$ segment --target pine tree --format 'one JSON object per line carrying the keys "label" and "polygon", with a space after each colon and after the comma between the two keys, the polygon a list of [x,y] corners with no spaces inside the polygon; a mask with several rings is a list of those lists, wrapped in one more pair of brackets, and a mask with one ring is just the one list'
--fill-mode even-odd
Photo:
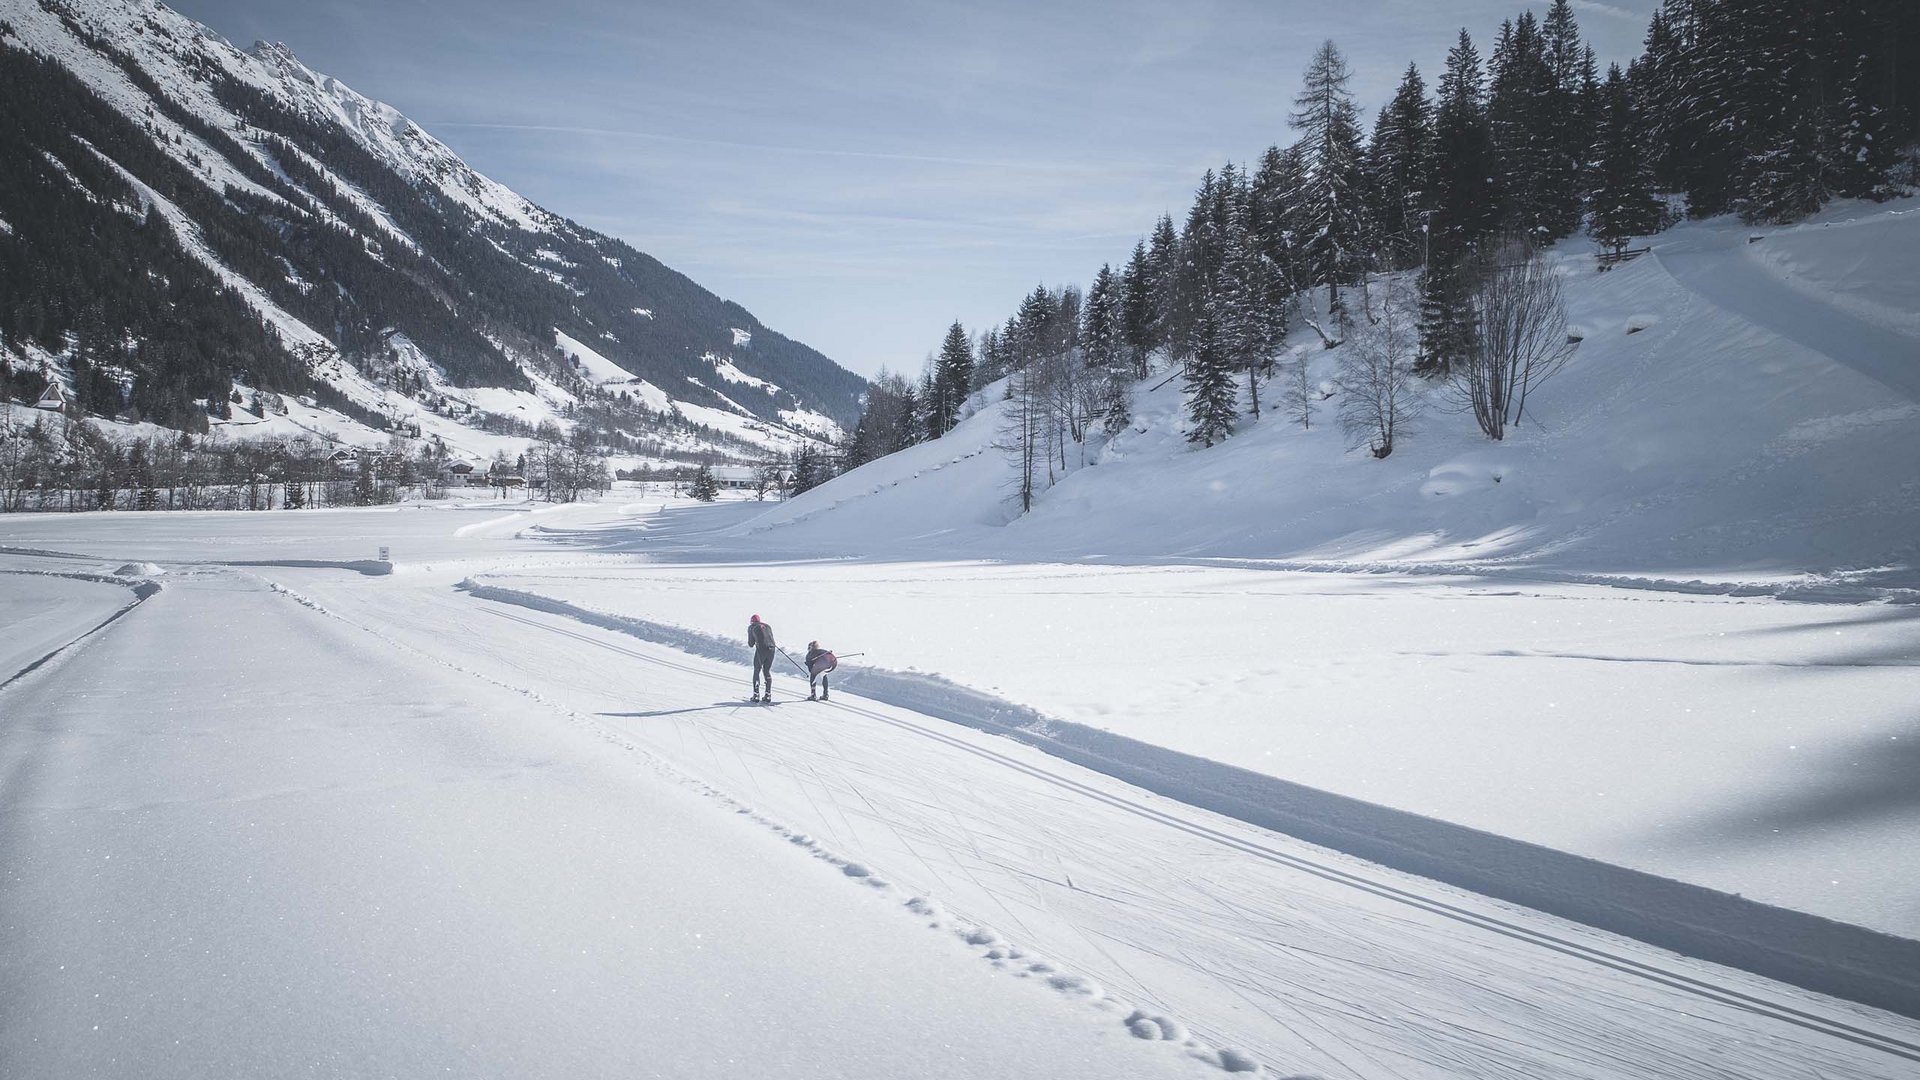
{"label": "pine tree", "polygon": [[1306,230],[1300,238],[1301,260],[1308,269],[1305,283],[1327,285],[1330,314],[1344,326],[1346,315],[1338,290],[1360,269],[1364,227],[1364,194],[1363,157],[1357,111],[1348,88],[1351,73],[1338,49],[1331,40],[1322,43],[1307,71],[1289,123],[1299,131],[1304,170],[1298,200]]}
{"label": "pine tree", "polygon": [[949,328],[936,361],[930,395],[927,402],[927,434],[935,439],[943,435],[957,423],[960,410],[970,392],[974,373],[972,346],[961,323],[956,320]]}
{"label": "pine tree", "polygon": [[704,502],[712,502],[716,500],[719,492],[717,481],[709,464],[703,462],[696,470],[687,490],[691,498]]}
{"label": "pine tree", "polygon": [[1108,265],[1103,264],[1085,298],[1081,338],[1084,365],[1095,384],[1090,397],[1103,417],[1103,427],[1110,434],[1123,429],[1131,420],[1129,390],[1134,370],[1126,355],[1123,297],[1121,280]]}
{"label": "pine tree", "polygon": [[1815,211],[1830,197],[1826,172],[1828,155],[1819,103],[1822,88],[1819,69],[1821,28],[1817,15],[1795,0],[1749,0],[1727,4],[1729,20],[1740,28],[1741,80],[1732,92],[1740,96],[1727,107],[1734,149],[1740,156],[1733,187],[1733,207],[1749,223],[1794,221]]}
{"label": "pine tree", "polygon": [[1448,263],[1430,262],[1421,276],[1417,325],[1417,352],[1412,368],[1414,374],[1427,377],[1444,377],[1470,355],[1476,343],[1476,319],[1472,304],[1472,258],[1461,258]]}
{"label": "pine tree", "polygon": [[1288,296],[1301,290],[1302,274],[1296,241],[1302,232],[1298,202],[1303,173],[1300,148],[1297,144],[1286,149],[1271,147],[1265,152],[1251,182],[1250,205],[1254,244],[1281,277]]}
{"label": "pine tree", "polygon": [[1221,348],[1220,337],[1211,311],[1203,308],[1196,320],[1194,331],[1194,354],[1189,364],[1185,384],[1190,424],[1187,436],[1188,442],[1210,447],[1232,435],[1237,418],[1237,405],[1234,370]]}
{"label": "pine tree", "polygon": [[1591,196],[1590,234],[1602,245],[1615,251],[1622,250],[1631,238],[1655,232],[1660,222],[1660,208],[1652,192],[1651,173],[1645,158],[1645,141],[1627,80],[1616,65],[1610,68],[1602,91],[1604,108],[1597,148],[1596,185]]}
{"label": "pine tree", "polygon": [[788,472],[788,491],[790,496],[797,496],[808,491],[829,479],[821,455],[811,444],[804,444],[793,453]]}
{"label": "pine tree", "polygon": [[1179,267],[1174,279],[1170,317],[1167,323],[1166,345],[1171,356],[1185,363],[1191,360],[1198,346],[1197,332],[1201,315],[1218,275],[1223,252],[1220,240],[1221,224],[1224,216],[1219,177],[1210,169],[1204,173],[1179,239]]}
{"label": "pine tree", "polygon": [[1285,337],[1285,282],[1275,266],[1260,253],[1254,237],[1250,190],[1243,174],[1228,173],[1223,185],[1227,213],[1220,240],[1222,248],[1221,266],[1208,300],[1222,360],[1232,370],[1246,372],[1252,415],[1260,417],[1259,385],[1270,373],[1273,354]]}
{"label": "pine tree", "polygon": [[1492,179],[1495,169],[1491,134],[1486,117],[1481,68],[1478,53],[1465,30],[1450,53],[1439,88],[1436,112],[1432,212],[1427,263],[1449,264],[1464,256],[1494,228],[1499,200]]}
{"label": "pine tree", "polygon": [[1370,216],[1383,245],[1387,269],[1404,269],[1419,265],[1425,254],[1424,234],[1427,200],[1430,194],[1433,146],[1432,111],[1419,70],[1410,64],[1392,100],[1379,114],[1368,153]]}
{"label": "pine tree", "polygon": [[1508,225],[1538,239],[1547,239],[1554,223],[1550,198],[1555,151],[1550,112],[1553,106],[1553,80],[1539,28],[1531,12],[1525,12],[1517,21],[1503,24],[1501,36],[1492,58],[1488,113],[1504,219]]}
{"label": "pine tree", "polygon": [[1633,96],[1641,111],[1653,177],[1657,190],[1675,191],[1684,189],[1686,170],[1683,148],[1691,118],[1681,109],[1681,90],[1685,59],[1683,41],[1671,11],[1680,0],[1667,0],[1653,13],[1644,42],[1643,54],[1628,67]]}
{"label": "pine tree", "polygon": [[998,328],[991,327],[981,333],[977,348],[977,359],[974,365],[970,391],[976,391],[1006,375],[1010,368],[1005,352],[1002,331]]}
{"label": "pine tree", "polygon": [[1153,331],[1155,318],[1152,273],[1145,241],[1136,243],[1122,277],[1122,338],[1127,363],[1131,365],[1134,379],[1147,378],[1150,356],[1155,345]]}
{"label": "pine tree", "polygon": [[1172,351],[1177,327],[1180,322],[1180,289],[1182,256],[1179,237],[1170,215],[1164,214],[1156,223],[1148,241],[1146,259],[1148,304],[1152,314],[1148,350],[1164,349]]}
{"label": "pine tree", "polygon": [[1893,156],[1885,121],[1885,112],[1873,99],[1865,59],[1857,59],[1833,110],[1831,122],[1831,172],[1834,191],[1843,197],[1883,199],[1891,193],[1886,180]]}
{"label": "pine tree", "polygon": [[1594,142],[1595,126],[1588,94],[1594,76],[1592,52],[1584,47],[1568,0],[1553,0],[1541,25],[1540,37],[1547,78],[1537,104],[1536,122],[1542,126],[1541,209],[1536,231],[1541,240],[1554,240],[1572,234],[1578,226],[1584,189],[1583,174]]}

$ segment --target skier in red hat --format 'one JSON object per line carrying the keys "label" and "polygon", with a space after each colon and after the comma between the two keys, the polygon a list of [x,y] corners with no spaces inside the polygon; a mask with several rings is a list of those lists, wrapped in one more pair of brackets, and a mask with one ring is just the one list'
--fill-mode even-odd
{"label": "skier in red hat", "polygon": [[[750,618],[747,634],[747,644],[754,649],[752,685],[749,700],[764,703],[771,703],[771,668],[776,649],[776,643],[770,624],[763,622],[758,614],[753,614]],[[762,688],[763,673],[765,680],[763,693]]]}

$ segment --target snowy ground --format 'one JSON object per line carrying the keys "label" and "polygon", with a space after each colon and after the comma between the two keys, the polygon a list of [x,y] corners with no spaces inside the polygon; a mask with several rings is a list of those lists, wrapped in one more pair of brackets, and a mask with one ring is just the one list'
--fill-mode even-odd
{"label": "snowy ground", "polygon": [[0,684],[55,650],[91,630],[132,601],[127,588],[109,583],[10,572],[0,583],[0,594],[6,598],[4,635],[0,635]]}
{"label": "snowy ground", "polygon": [[[1140,388],[1134,427],[1075,461],[1029,516],[1013,520],[993,401],[943,439],[873,463],[789,503],[707,506],[628,490],[597,506],[550,507],[472,499],[370,511],[0,516],[0,941],[0,1075],[407,1075],[1152,1076],[1244,1069],[1333,1078],[1911,1077],[1920,1066],[1920,701],[1919,388],[1920,202],[1875,207],[1843,204],[1792,230],[1689,222],[1605,276],[1570,247],[1559,254],[1580,351],[1505,443],[1486,443],[1458,416],[1429,415],[1386,461],[1269,415],[1204,453],[1184,444],[1177,387]],[[803,703],[783,662],[780,707],[746,707],[741,634],[757,611],[790,647],[816,637],[850,656],[828,705]]]}
{"label": "snowy ground", "polygon": [[[1677,596],[1651,602],[1563,586],[1503,597],[1484,584],[1230,570],[893,564],[638,566],[628,547],[676,548],[758,506],[666,507],[655,498],[558,509],[462,504],[373,511],[0,517],[0,569],[8,611],[46,608],[45,571],[105,573],[133,560],[159,563],[162,591],[0,694],[0,843],[10,853],[0,892],[0,985],[0,1069],[10,1075],[587,1075],[1192,1075],[1258,1064],[1280,1076],[1907,1077],[1920,1059],[1920,1025],[1403,875],[1150,793],[1028,747],[862,697],[853,660],[832,705],[742,706],[745,668],[454,586],[467,579],[515,584],[597,607],[705,627],[699,595],[729,638],[751,603],[792,643],[818,633],[894,667],[935,669],[1022,702],[1075,710],[1141,685],[1181,716],[1135,733],[1168,738],[1207,727],[1206,698],[1232,718],[1207,746],[1226,758],[1263,725],[1223,669],[1300,681],[1303,699],[1489,664],[1545,669],[1530,688],[1612,670],[1755,679],[1791,694],[1797,679],[1870,680],[1880,669],[1633,663],[1471,655],[1502,644],[1490,605],[1521,605],[1558,626],[1551,651],[1568,653],[1601,628],[1600,646],[1691,658],[1821,653],[1797,642],[1838,619],[1852,649],[1906,648],[1907,621],[1858,619],[1863,609]],[[1554,766],[1499,719],[1481,739],[1510,753],[1481,763],[1410,717],[1369,738],[1289,712],[1303,768],[1389,777],[1362,746],[1444,761],[1452,786],[1403,761],[1409,791],[1503,787],[1520,771]],[[1276,675],[1232,638],[1246,619],[1275,634],[1302,605],[1388,666],[1369,677],[1322,664],[1341,640]],[[1183,663],[1218,643],[1225,653],[1172,689],[1119,645],[1126,627],[1151,610]],[[1560,749],[1618,769],[1661,725],[1639,720]],[[1446,618],[1463,628],[1453,656],[1416,660],[1395,630]],[[1664,694],[1593,675],[1564,689],[1567,706],[1622,692]],[[1768,783],[1767,758],[1731,736],[1727,759]],[[1434,709],[1433,730],[1469,731],[1458,713]],[[1066,605],[1050,631],[1033,597]],[[1528,812],[1482,792],[1481,813]],[[1700,754],[1683,731],[1659,750]],[[1077,718],[1124,729],[1122,710]],[[1713,641],[1730,620],[1753,640]]]}
{"label": "snowy ground", "polygon": [[1346,795],[1896,933],[1920,938],[1920,868],[1912,838],[1920,833],[1920,717],[1913,711],[1920,668],[1920,609],[1809,606],[1766,599],[1649,593],[1585,586],[1211,568],[828,562],[768,567],[750,564],[532,571],[484,576],[485,582],[729,637],[748,610],[764,615],[793,646],[816,637],[870,666],[930,673],[1058,717]]}

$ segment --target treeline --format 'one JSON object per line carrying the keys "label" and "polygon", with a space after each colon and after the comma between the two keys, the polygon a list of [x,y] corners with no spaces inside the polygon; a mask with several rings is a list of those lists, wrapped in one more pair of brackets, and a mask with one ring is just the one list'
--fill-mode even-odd
{"label": "treeline", "polygon": [[[1815,5],[1783,0],[1664,0],[1648,31],[1644,56],[1601,74],[1567,0],[1553,0],[1542,19],[1528,11],[1500,25],[1487,58],[1464,29],[1448,54],[1434,94],[1413,64],[1365,133],[1344,58],[1330,41],[1312,58],[1290,119],[1296,141],[1267,149],[1251,167],[1230,163],[1205,175],[1183,223],[1164,215],[1121,265],[1101,266],[1089,287],[1035,288],[1006,322],[971,336],[956,322],[917,380],[890,374],[876,380],[844,456],[850,467],[948,431],[969,393],[1010,375],[1007,446],[1024,507],[1094,430],[1125,428],[1131,384],[1167,367],[1185,378],[1190,440],[1205,447],[1231,436],[1245,406],[1257,417],[1283,341],[1296,326],[1310,328],[1328,348],[1354,338],[1341,363],[1339,417],[1358,442],[1383,457],[1421,398],[1421,382],[1443,384],[1491,439],[1521,420],[1528,393],[1567,359],[1556,281],[1538,264],[1538,250],[1583,231],[1612,256],[1679,219],[1735,212],[1752,224],[1797,221],[1836,197],[1889,198],[1915,179],[1910,152],[1920,111],[1920,6],[1904,0]],[[1306,379],[1304,360],[1285,373],[1276,402],[1305,424],[1327,393]]]}
{"label": "treeline", "polygon": [[[443,448],[395,437],[381,448],[345,448],[309,437],[233,440],[199,437],[184,432],[166,437],[115,437],[83,419],[42,412],[26,423],[13,410],[0,410],[0,512],[123,510],[259,510],[384,505],[408,496],[438,498],[458,479]],[[497,455],[483,479],[503,492],[522,491],[553,501],[573,501],[611,486],[606,459],[592,448],[567,441],[557,430],[547,431],[517,456]]]}
{"label": "treeline", "polygon": [[8,415],[0,419],[0,512],[116,510],[237,510],[370,505],[393,503],[409,490],[431,495],[443,489],[441,462],[396,444],[382,450],[358,450],[347,464],[333,460],[334,447],[311,439],[225,441],[184,433],[164,438],[115,438],[83,420],[42,416],[27,425]]}

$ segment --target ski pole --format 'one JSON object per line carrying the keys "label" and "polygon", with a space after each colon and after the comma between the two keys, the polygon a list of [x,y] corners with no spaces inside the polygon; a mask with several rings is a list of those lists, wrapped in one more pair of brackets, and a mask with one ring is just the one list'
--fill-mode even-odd
{"label": "ski pole", "polygon": [[803,676],[809,675],[805,668],[796,661],[782,649],[778,649],[781,655],[787,659]]}
{"label": "ski pole", "polygon": [[837,658],[842,659],[861,656],[865,656],[864,652],[856,652],[852,653],[844,653],[836,654]]}

